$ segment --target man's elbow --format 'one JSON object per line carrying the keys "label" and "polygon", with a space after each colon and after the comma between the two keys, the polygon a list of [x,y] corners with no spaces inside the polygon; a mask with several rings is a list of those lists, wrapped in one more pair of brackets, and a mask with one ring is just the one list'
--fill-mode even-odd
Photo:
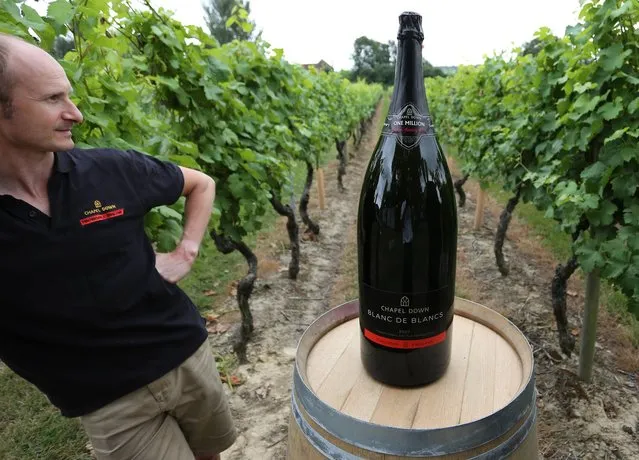
{"label": "man's elbow", "polygon": [[216,189],[216,185],[215,181],[211,176],[205,175],[206,179],[206,189],[211,191],[213,194],[214,196]]}
{"label": "man's elbow", "polygon": [[190,196],[194,191],[197,195],[199,193],[206,194],[215,194],[216,185],[214,179],[210,176],[200,171],[188,168],[181,167],[184,175],[184,183],[183,196]]}
{"label": "man's elbow", "polygon": [[215,198],[216,188],[216,184],[214,180],[211,176],[204,174],[205,178],[204,180],[205,184],[205,188],[207,195],[211,197],[209,198],[213,201]]}

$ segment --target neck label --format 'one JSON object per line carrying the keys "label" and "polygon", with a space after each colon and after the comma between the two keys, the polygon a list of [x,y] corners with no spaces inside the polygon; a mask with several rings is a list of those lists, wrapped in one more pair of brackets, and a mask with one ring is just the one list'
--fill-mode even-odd
{"label": "neck label", "polygon": [[426,115],[422,115],[414,105],[409,103],[402,108],[398,113],[387,116],[382,130],[382,134],[388,136],[395,136],[400,144],[404,147],[408,149],[415,147],[420,141],[423,136],[434,136],[435,132],[431,116]]}

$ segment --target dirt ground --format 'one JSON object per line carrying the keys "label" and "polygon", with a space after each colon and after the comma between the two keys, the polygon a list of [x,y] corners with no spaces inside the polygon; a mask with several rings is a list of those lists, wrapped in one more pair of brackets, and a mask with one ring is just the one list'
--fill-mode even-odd
{"label": "dirt ground", "polygon": [[[493,199],[487,199],[484,223],[479,231],[473,230],[477,185],[469,181],[465,188],[468,196],[466,206],[459,209],[458,272],[458,291],[468,298],[494,309],[507,317],[524,332],[534,349],[539,415],[539,449],[544,459],[639,459],[639,394],[637,350],[631,351],[628,339],[604,312],[601,316],[593,384],[583,384],[577,380],[578,358],[561,355],[550,300],[550,282],[557,261],[542,248],[538,239],[530,237],[526,227],[514,218],[504,248],[510,274],[504,279],[496,269],[493,252],[494,233],[501,208]],[[297,342],[308,325],[324,312],[353,295],[356,261],[354,228],[361,181],[366,164],[377,140],[376,119],[348,166],[345,193],[338,190],[334,163],[326,169],[326,210],[319,210],[314,186],[309,212],[322,228],[318,241],[304,241],[301,247],[301,271],[297,282],[286,278],[289,256],[283,222],[281,232],[260,238],[257,251],[260,258],[259,275],[251,301],[256,331],[248,346],[249,364],[240,366],[233,372],[244,382],[227,391],[240,435],[235,444],[222,455],[222,459],[285,459],[292,376]],[[239,316],[234,297],[230,296],[216,313],[221,315],[211,329],[210,339],[217,354],[231,354],[233,336]],[[583,288],[580,280],[570,280],[569,318],[574,334],[578,336]],[[231,328],[217,326],[225,322],[233,323]]]}

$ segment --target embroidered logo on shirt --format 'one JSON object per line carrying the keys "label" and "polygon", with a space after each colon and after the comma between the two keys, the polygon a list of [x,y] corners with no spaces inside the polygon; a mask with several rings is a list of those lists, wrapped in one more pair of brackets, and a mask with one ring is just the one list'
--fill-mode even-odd
{"label": "embroidered logo on shirt", "polygon": [[99,200],[94,200],[94,208],[89,210],[84,211],[85,217],[80,220],[81,225],[84,226],[97,222],[106,220],[124,215],[125,210],[114,204],[103,206]]}

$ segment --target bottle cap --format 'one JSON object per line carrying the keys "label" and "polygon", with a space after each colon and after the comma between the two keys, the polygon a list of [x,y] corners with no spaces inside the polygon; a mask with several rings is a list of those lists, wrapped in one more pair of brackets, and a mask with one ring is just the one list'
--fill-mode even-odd
{"label": "bottle cap", "polygon": [[403,39],[411,37],[416,38],[421,42],[423,41],[424,37],[422,26],[422,16],[414,12],[404,12],[399,17],[399,23],[400,25],[397,39]]}

